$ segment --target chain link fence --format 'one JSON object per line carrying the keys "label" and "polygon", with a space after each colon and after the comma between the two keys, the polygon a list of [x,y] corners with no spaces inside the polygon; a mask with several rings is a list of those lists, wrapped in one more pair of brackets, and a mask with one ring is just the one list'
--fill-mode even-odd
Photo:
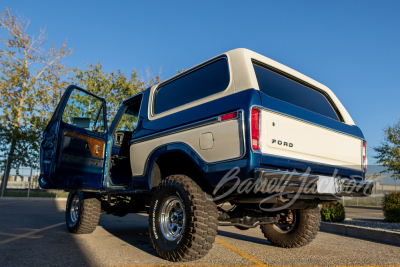
{"label": "chain link fence", "polygon": [[384,195],[392,192],[396,192],[400,191],[400,175],[384,173],[367,173],[365,180],[373,183],[374,185],[371,196],[367,197],[342,197],[342,201],[344,205],[372,206],[381,206],[382,200]]}
{"label": "chain link fence", "polygon": [[22,164],[11,164],[10,160],[15,162],[20,157],[7,157],[5,160],[1,161],[0,172],[0,179],[1,185],[0,187],[1,197],[65,197],[69,194],[61,190],[42,190],[39,186],[39,181],[40,169],[37,167],[39,162],[35,159],[30,161],[31,163],[30,165]]}
{"label": "chain link fence", "polygon": [[[6,159],[0,162],[0,178],[1,184],[0,189],[2,198],[3,197],[67,197],[68,193],[61,190],[42,190],[39,186],[39,179],[40,171],[37,160],[33,160],[31,166],[21,165],[17,167],[9,166],[8,161],[13,159],[17,159],[19,157],[7,157]],[[389,174],[377,172],[375,173],[367,173],[365,180],[374,183],[372,195],[368,197],[342,197],[342,201],[344,205],[375,206],[380,206],[384,195],[391,192],[396,192],[400,191],[400,175]],[[7,168],[10,168],[9,174],[7,178]],[[378,166],[381,171],[383,166]],[[6,178],[8,182],[4,182]]]}

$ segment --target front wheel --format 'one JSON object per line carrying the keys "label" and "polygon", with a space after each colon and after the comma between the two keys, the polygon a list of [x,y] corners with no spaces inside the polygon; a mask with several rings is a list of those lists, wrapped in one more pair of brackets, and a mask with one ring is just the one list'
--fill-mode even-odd
{"label": "front wheel", "polygon": [[71,191],[69,194],[66,209],[66,224],[68,229],[71,233],[78,234],[89,234],[93,232],[97,226],[100,218],[101,208],[101,204],[100,200],[93,196],[87,193],[80,191]]}
{"label": "front wheel", "polygon": [[278,215],[278,224],[261,225],[260,228],[265,237],[275,246],[287,248],[292,248],[304,246],[311,242],[316,236],[319,230],[320,224],[320,212],[318,208],[313,209],[299,210],[289,210],[281,211]]}
{"label": "front wheel", "polygon": [[163,258],[170,261],[189,261],[199,259],[206,255],[211,248],[217,234],[218,225],[216,205],[206,193],[191,179],[184,175],[171,175],[161,182],[154,194],[151,203],[149,215],[149,230],[151,239],[153,246],[159,255]]}

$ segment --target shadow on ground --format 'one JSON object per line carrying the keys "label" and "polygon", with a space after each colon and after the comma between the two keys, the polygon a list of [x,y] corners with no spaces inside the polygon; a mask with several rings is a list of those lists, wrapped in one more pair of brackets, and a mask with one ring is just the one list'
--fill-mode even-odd
{"label": "shadow on ground", "polygon": [[[70,234],[64,224],[36,233],[29,235],[25,235],[36,230],[50,226],[59,224],[65,222],[65,201],[58,201],[54,199],[36,200],[25,198],[6,198],[0,200],[0,266],[86,266],[90,264],[74,236]],[[19,238],[15,240],[10,240],[13,238]]]}

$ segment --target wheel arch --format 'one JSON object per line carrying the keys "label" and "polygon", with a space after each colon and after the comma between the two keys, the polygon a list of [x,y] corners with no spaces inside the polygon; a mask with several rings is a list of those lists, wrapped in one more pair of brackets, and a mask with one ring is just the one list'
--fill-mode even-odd
{"label": "wheel arch", "polygon": [[148,184],[150,189],[153,190],[157,187],[160,182],[168,176],[174,174],[181,174],[189,176],[192,179],[206,192],[212,192],[212,188],[210,184],[207,180],[203,170],[206,166],[205,162],[197,155],[194,150],[184,143],[174,143],[172,144],[167,144],[157,148],[151,155],[149,158],[148,172]]}

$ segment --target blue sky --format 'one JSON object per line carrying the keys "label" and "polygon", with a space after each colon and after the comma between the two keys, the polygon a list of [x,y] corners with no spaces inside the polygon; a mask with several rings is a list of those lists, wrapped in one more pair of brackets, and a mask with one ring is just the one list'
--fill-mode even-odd
{"label": "blue sky", "polygon": [[69,47],[74,48],[74,54],[64,61],[70,67],[84,67],[84,63],[101,61],[106,71],[120,69],[128,74],[134,67],[144,74],[146,65],[155,73],[162,67],[162,78],[166,79],[176,74],[176,70],[190,67],[219,54],[238,47],[248,48],[286,65],[330,87],[342,102],[356,123],[363,131],[368,143],[369,163],[374,162],[372,147],[379,145],[382,138],[382,128],[396,122],[396,118],[400,118],[400,29],[400,1],[215,1],[47,1],[26,1],[2,1],[3,7],[7,7],[31,19],[30,34],[37,34],[40,28],[46,28],[49,41],[59,46],[67,37]]}

